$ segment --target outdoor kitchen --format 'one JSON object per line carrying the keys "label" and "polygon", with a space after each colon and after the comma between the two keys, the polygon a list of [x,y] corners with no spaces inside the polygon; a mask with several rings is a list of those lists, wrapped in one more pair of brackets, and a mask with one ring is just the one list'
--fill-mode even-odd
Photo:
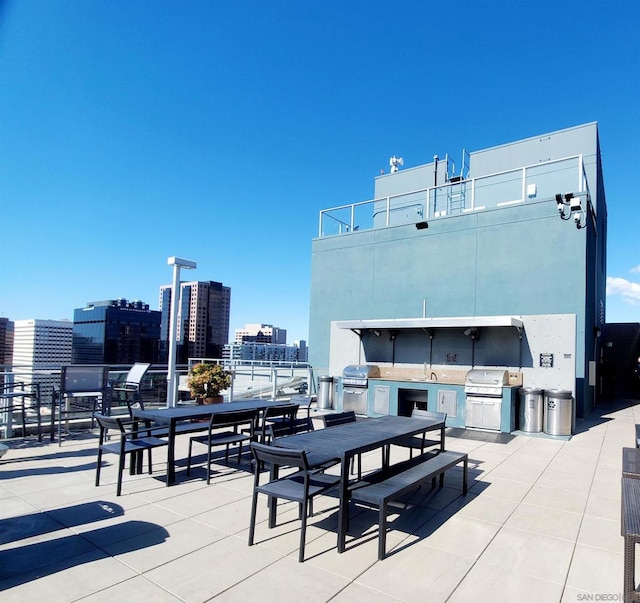
{"label": "outdoor kitchen", "polygon": [[510,433],[519,429],[520,392],[522,387],[571,391],[575,376],[575,317],[571,315],[506,316],[337,321],[332,324],[331,369],[335,382],[335,405],[338,410],[354,410],[356,414],[368,416],[395,415],[410,416],[414,408],[447,413],[447,426]]}

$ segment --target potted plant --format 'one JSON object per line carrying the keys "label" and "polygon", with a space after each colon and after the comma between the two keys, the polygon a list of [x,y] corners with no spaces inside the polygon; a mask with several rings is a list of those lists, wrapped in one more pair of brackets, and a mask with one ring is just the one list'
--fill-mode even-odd
{"label": "potted plant", "polygon": [[209,403],[222,402],[222,397],[220,392],[229,388],[231,384],[231,373],[222,366],[217,364],[209,363],[199,363],[192,366],[189,372],[187,382],[192,396],[197,399],[201,403]]}

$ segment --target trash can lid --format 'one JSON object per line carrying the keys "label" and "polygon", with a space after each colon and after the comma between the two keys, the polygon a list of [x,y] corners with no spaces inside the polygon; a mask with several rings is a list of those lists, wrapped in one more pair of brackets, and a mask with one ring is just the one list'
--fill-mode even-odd
{"label": "trash can lid", "polygon": [[318,381],[330,382],[333,381],[333,377],[328,375],[318,376]]}
{"label": "trash can lid", "polygon": [[542,389],[531,387],[523,387],[519,389],[519,393],[524,394],[540,394],[544,392],[544,390]]}
{"label": "trash can lid", "polygon": [[550,398],[572,398],[572,392],[567,390],[553,389],[545,390],[545,395]]}

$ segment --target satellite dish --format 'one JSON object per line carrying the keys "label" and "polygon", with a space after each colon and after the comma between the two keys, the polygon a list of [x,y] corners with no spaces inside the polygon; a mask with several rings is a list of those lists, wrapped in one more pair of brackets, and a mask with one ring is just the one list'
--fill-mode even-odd
{"label": "satellite dish", "polygon": [[404,165],[404,161],[402,157],[396,157],[395,155],[390,158],[391,173],[394,173],[398,171],[398,166],[402,166]]}

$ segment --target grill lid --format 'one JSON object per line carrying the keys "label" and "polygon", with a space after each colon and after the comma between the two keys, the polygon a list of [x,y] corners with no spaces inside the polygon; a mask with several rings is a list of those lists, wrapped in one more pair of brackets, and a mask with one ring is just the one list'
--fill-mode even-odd
{"label": "grill lid", "polygon": [[472,369],[467,374],[465,382],[465,386],[473,386],[478,385],[500,387],[509,384],[508,371],[501,369]]}
{"label": "grill lid", "polygon": [[503,386],[508,384],[508,371],[499,369],[473,369],[468,372],[465,381],[465,394],[470,395],[500,397],[502,393]]}
{"label": "grill lid", "polygon": [[350,379],[366,379],[374,377],[378,375],[378,367],[373,365],[347,365],[343,370],[343,378]]}

